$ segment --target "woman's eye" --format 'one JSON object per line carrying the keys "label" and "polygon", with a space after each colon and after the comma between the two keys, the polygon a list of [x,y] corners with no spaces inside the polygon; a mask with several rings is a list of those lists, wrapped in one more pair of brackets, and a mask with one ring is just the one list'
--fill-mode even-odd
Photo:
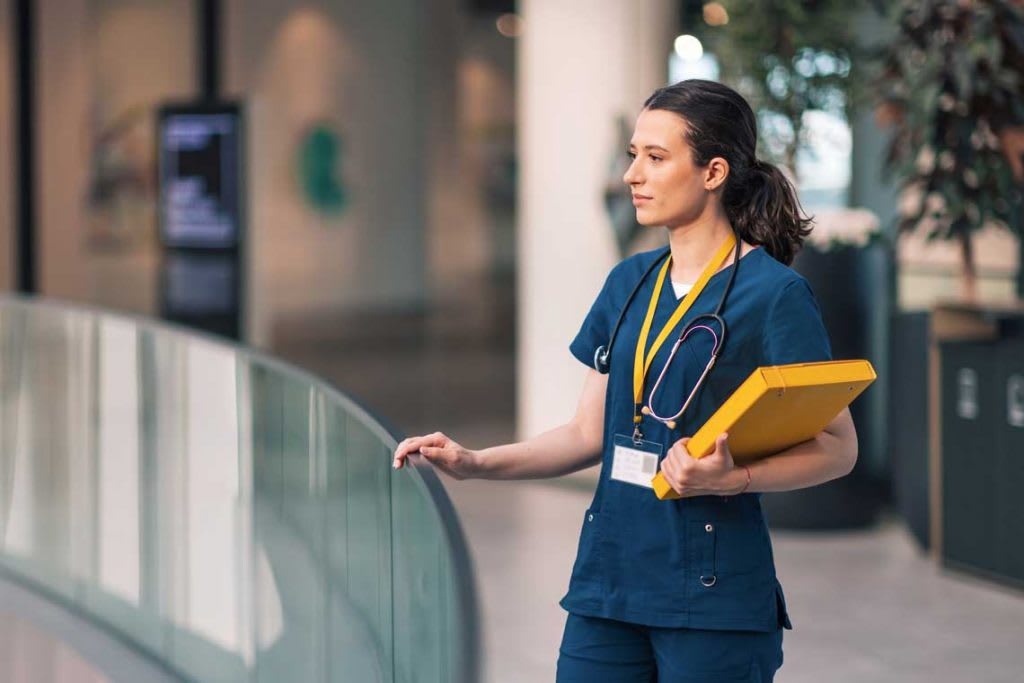
{"label": "woman's eye", "polygon": [[658,162],[662,161],[662,158],[654,155],[650,155],[650,157],[653,161]]}
{"label": "woman's eye", "polygon": [[635,159],[636,155],[635,153],[627,151],[626,154],[628,158],[632,160]]}

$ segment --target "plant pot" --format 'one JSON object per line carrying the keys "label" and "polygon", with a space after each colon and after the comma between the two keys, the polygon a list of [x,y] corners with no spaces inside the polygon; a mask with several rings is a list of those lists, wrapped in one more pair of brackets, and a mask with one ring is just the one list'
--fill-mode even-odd
{"label": "plant pot", "polygon": [[888,420],[887,439],[891,461],[892,496],[896,509],[906,522],[910,531],[922,549],[930,548],[929,435],[928,392],[928,359],[930,339],[930,311],[903,312],[895,310],[891,316],[889,354],[889,405],[899,406],[899,420]]}
{"label": "plant pot", "polygon": [[[888,306],[889,298],[885,289],[885,260],[888,254],[883,247],[845,248],[824,252],[806,245],[792,266],[806,278],[815,294],[831,341],[833,359],[864,358],[879,366],[878,352],[879,324],[886,325],[887,316],[880,317],[878,306]],[[888,496],[883,464],[876,447],[884,427],[876,417],[880,412],[874,402],[881,398],[883,382],[876,382],[850,406],[857,430],[859,447],[858,461],[851,475],[813,487],[762,495],[762,505],[769,523],[773,528],[808,529],[841,529],[866,527],[874,524],[882,505]]]}

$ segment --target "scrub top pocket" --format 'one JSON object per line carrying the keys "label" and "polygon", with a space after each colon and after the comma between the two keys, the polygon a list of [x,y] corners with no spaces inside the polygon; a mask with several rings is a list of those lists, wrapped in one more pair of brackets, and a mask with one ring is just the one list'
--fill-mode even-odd
{"label": "scrub top pocket", "polygon": [[690,522],[688,526],[688,552],[690,561],[687,576],[687,597],[692,617],[712,628],[747,628],[755,630],[777,629],[778,611],[776,590],[777,582],[767,533],[758,521],[707,519]]}
{"label": "scrub top pocket", "polygon": [[767,529],[759,521],[707,519],[691,521],[689,525],[690,552],[691,560],[698,563],[699,573],[707,578],[706,583],[711,579],[706,577],[733,576],[767,571],[773,573],[773,558]]}
{"label": "scrub top pocket", "polygon": [[579,541],[577,555],[572,574],[572,581],[592,588],[598,594],[603,590],[604,574],[598,540],[600,532],[600,525],[601,517],[600,513],[592,508],[585,511]]}

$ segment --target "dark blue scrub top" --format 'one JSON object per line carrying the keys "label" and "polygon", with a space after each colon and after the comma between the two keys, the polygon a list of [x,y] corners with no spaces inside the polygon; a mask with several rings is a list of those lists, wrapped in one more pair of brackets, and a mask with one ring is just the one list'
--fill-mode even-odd
{"label": "dark blue scrub top", "polygon": [[[568,592],[560,604],[569,612],[660,627],[769,631],[790,627],[781,586],[776,577],[771,543],[757,492],[730,497],[702,496],[661,502],[650,489],[610,479],[614,434],[632,434],[633,368],[636,343],[657,277],[657,267],[647,278],[628,309],[612,350],[604,414],[604,450],[600,479],[591,507],[586,511]],[[831,360],[830,344],[814,295],[804,278],[759,247],[744,255],[723,312],[729,332],[721,356],[674,431],[645,415],[641,426],[645,438],[663,444],[662,456],[677,439],[692,435],[758,366]],[[598,345],[606,345],[625,300],[652,261],[666,251],[664,247],[627,258],[614,267],[570,347],[572,354],[590,368]],[[657,393],[656,413],[668,416],[678,411],[710,356],[711,336],[700,332],[683,343]],[[714,312],[733,268],[731,264],[713,276],[677,328],[666,339],[652,363],[643,389],[646,398],[682,328],[695,314]],[[648,349],[679,303],[666,276],[648,340]]]}

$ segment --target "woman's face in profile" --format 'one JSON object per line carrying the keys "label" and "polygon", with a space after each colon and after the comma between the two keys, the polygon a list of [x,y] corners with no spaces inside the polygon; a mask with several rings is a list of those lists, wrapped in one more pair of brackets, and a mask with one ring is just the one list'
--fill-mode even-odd
{"label": "woman's face in profile", "polygon": [[694,165],[691,150],[684,137],[686,126],[684,119],[668,110],[643,110],[638,117],[628,151],[632,161],[623,178],[632,191],[637,221],[644,226],[673,226],[691,223],[703,213],[706,204],[712,196],[705,186],[705,170]]}

